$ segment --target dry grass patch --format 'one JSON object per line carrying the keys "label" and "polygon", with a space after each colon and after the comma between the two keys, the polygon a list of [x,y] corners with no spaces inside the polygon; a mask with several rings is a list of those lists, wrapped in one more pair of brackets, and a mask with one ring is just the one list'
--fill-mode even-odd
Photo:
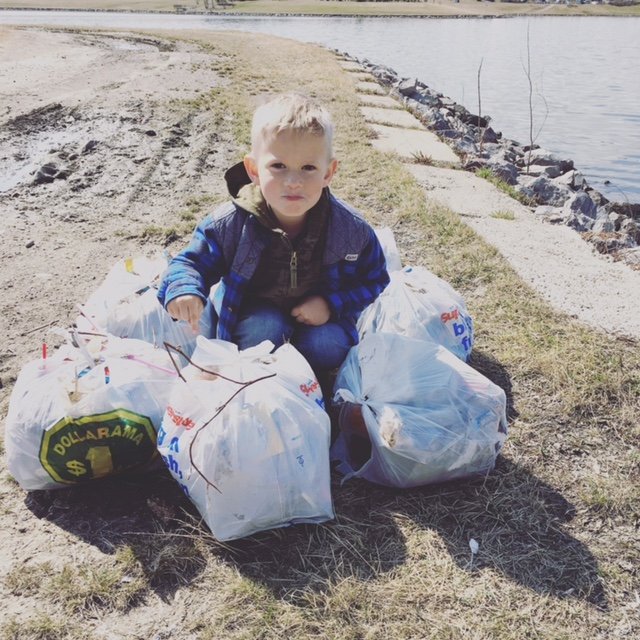
{"label": "dry grass patch", "polygon": [[141,570],[129,549],[120,549],[112,561],[100,563],[68,564],[59,569],[55,569],[50,562],[24,566],[14,568],[5,578],[5,585],[13,595],[34,596],[63,610],[67,614],[94,614],[100,610],[109,611],[113,610],[125,611],[138,602],[146,589]]}
{"label": "dry grass patch", "polygon": [[497,219],[499,219],[511,221],[515,220],[515,214],[510,210],[498,210],[491,212],[490,217]]}
{"label": "dry grass patch", "polygon": [[45,614],[40,613],[27,620],[19,620],[12,618],[4,621],[0,634],[1,640],[90,640],[94,638],[93,634],[88,635],[74,624],[62,619],[49,616]]}

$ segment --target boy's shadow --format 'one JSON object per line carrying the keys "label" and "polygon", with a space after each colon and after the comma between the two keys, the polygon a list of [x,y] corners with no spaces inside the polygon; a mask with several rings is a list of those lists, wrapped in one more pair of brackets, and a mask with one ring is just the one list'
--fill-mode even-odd
{"label": "boy's shadow", "polygon": [[[277,596],[293,603],[307,591],[325,592],[339,579],[375,580],[407,561],[407,535],[422,535],[399,530],[398,521],[410,520],[422,530],[436,531],[459,567],[473,573],[489,568],[539,594],[584,600],[604,610],[608,605],[595,558],[586,546],[562,529],[574,516],[574,508],[558,492],[518,465],[501,456],[495,470],[485,478],[405,490],[390,489],[355,480],[341,486],[335,477],[333,491],[337,519],[324,524],[297,526],[273,530],[223,544],[214,541],[195,510],[168,474],[160,473],[145,479],[115,478],[68,490],[31,492],[25,502],[36,517],[45,518],[110,555],[123,545],[131,547],[151,586],[160,597],[168,598],[180,587],[193,581],[203,572],[212,555],[269,589]],[[472,560],[469,542],[472,537],[480,544],[479,552]]]}
{"label": "boy's shadow", "polygon": [[490,355],[476,349],[472,353],[470,358],[467,364],[482,374],[505,391],[507,403],[507,419],[510,424],[519,415],[514,405],[513,399],[511,378],[506,368],[497,360]]}
{"label": "boy's shadow", "polygon": [[[581,599],[605,611],[608,606],[596,559],[586,546],[562,529],[575,515],[575,509],[554,489],[511,461],[499,457],[497,467],[487,478],[454,482],[417,489],[393,490],[356,480],[334,488],[337,520],[318,527],[283,529],[232,543],[221,555],[243,574],[266,586],[277,596],[292,602],[305,586],[324,592],[336,580],[352,576],[362,580],[376,580],[395,567],[406,562],[406,537],[417,534],[400,531],[396,521],[409,519],[421,529],[436,531],[459,567],[473,574],[490,569],[541,595]],[[472,558],[469,542],[473,537],[479,544],[479,553]]]}
{"label": "boy's shadow", "polygon": [[[564,528],[576,515],[575,507],[554,489],[524,468],[503,457],[499,457],[494,471],[484,479],[419,489],[407,505],[406,514],[420,526],[437,531],[445,543],[452,557],[460,567],[475,573],[488,568],[537,593],[556,597],[581,599],[603,610],[609,608],[596,559],[586,545],[568,533]],[[473,537],[479,544],[479,552],[473,559],[469,543]]]}

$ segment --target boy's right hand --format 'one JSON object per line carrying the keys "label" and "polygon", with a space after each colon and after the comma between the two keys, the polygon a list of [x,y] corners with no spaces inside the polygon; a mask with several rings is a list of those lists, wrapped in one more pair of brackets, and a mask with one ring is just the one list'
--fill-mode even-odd
{"label": "boy's right hand", "polygon": [[183,295],[172,300],[167,306],[167,311],[172,318],[179,320],[183,320],[189,323],[194,333],[199,334],[199,323],[202,312],[204,308],[204,302],[199,296],[193,295]]}

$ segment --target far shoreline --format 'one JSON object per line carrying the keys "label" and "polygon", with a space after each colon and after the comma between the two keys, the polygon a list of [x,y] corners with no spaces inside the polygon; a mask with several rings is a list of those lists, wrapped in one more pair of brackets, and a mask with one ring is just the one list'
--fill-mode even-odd
{"label": "far shoreline", "polygon": [[545,14],[523,13],[495,14],[376,14],[326,13],[252,12],[222,11],[216,12],[194,11],[175,11],[160,9],[155,10],[151,9],[70,8],[66,7],[8,7],[0,6],[1,12],[16,11],[27,12],[31,11],[44,13],[49,12],[132,14],[139,15],[161,15],[214,17],[281,18],[326,18],[409,19],[426,19],[449,20],[479,19],[483,20],[496,19],[529,18],[533,19],[550,18],[640,18],[640,14],[627,14],[593,13],[589,14],[549,13]]}
{"label": "far shoreline", "polygon": [[[640,3],[622,6],[600,3],[571,4],[551,2],[505,2],[490,0],[435,0],[418,2],[400,1],[375,2],[348,0],[235,0],[205,0],[199,5],[200,0],[85,0],[51,0],[43,2],[39,0],[0,0],[0,11],[62,11],[215,16],[293,17],[362,18],[448,18],[453,19],[555,16],[584,17],[640,17]],[[205,1],[213,6],[209,9],[203,6]]]}

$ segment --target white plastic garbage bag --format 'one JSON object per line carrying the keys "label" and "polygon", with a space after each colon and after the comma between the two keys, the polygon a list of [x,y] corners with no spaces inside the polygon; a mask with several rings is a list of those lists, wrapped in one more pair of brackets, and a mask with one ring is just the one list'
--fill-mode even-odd
{"label": "white plastic garbage bag", "polygon": [[350,448],[352,444],[348,431],[340,434],[331,451],[332,458],[340,461],[339,469],[349,477],[361,477],[376,483],[396,487],[412,487],[486,473],[492,469],[507,434],[506,399],[504,391],[442,347],[429,341],[416,340],[395,334],[378,333],[365,337],[360,344],[352,348],[336,379],[334,400],[360,404],[371,445],[371,456],[358,469]]}
{"label": "white plastic garbage bag", "polygon": [[48,358],[30,362],[23,367],[11,395],[5,430],[6,459],[9,471],[24,489],[31,490],[59,488],[126,471],[141,470],[157,459],[156,436],[176,374],[168,354],[142,341],[111,337],[95,338],[80,348],[65,344]]}
{"label": "white plastic garbage bag", "polygon": [[[285,344],[272,354],[273,344],[267,341],[241,352],[233,343],[199,337],[191,364],[181,371],[182,379],[176,381],[158,438],[158,448],[171,473],[196,506],[217,539],[228,540],[243,537],[259,531],[302,522],[317,523],[333,518],[329,462],[330,422],[324,409],[320,387],[308,363],[291,344]],[[197,367],[225,376],[215,377]]]}
{"label": "white plastic garbage bag", "polygon": [[399,253],[393,232],[390,227],[376,227],[374,230],[378,240],[382,248],[386,263],[387,272],[397,271],[402,269],[401,259]]}
{"label": "white plastic garbage bag", "polygon": [[195,347],[195,334],[186,322],[173,320],[156,298],[158,281],[167,267],[167,259],[161,256],[153,259],[143,257],[123,259],[117,262],[108,273],[104,281],[91,295],[85,304],[81,306],[81,314],[76,320],[76,325],[81,332],[104,332],[116,336],[144,340],[162,349],[165,341],[179,347],[189,355]]}
{"label": "white plastic garbage bag", "polygon": [[405,267],[404,269],[390,273],[391,282],[378,298],[362,312],[358,322],[358,329],[361,338],[370,334],[380,332],[395,333],[418,339],[430,339],[443,346],[465,361],[469,358],[473,345],[473,323],[463,299],[448,283],[422,267]]}

